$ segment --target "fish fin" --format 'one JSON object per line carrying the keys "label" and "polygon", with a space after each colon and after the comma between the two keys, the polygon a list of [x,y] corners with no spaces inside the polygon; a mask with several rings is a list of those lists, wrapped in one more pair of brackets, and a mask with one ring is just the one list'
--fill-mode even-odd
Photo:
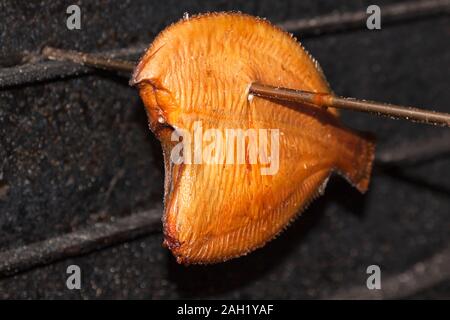
{"label": "fish fin", "polygon": [[340,148],[343,148],[337,161],[337,169],[341,175],[342,175],[363,194],[367,191],[370,179],[375,152],[375,138],[372,134],[353,131],[349,131],[344,134],[343,138],[339,140]]}

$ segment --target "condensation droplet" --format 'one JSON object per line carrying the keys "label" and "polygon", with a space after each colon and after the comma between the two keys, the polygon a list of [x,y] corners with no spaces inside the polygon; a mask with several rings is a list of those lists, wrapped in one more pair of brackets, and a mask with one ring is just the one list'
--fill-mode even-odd
{"label": "condensation droplet", "polygon": [[185,20],[189,20],[189,13],[188,12],[184,12],[183,15],[183,19]]}
{"label": "condensation droplet", "polygon": [[326,188],[329,178],[328,176],[319,187],[318,190],[318,191],[320,195],[324,195],[323,194]]}
{"label": "condensation droplet", "polygon": [[158,122],[162,124],[165,123],[165,119],[161,116],[158,117]]}

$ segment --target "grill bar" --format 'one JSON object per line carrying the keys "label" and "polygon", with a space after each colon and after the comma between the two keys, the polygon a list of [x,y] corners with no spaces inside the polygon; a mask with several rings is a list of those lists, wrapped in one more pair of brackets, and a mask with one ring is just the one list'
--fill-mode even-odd
{"label": "grill bar", "polygon": [[325,299],[344,300],[358,299],[362,300],[369,299],[392,299],[409,297],[421,291],[432,287],[450,279],[450,247],[447,247],[426,260],[418,262],[408,269],[398,274],[393,275],[382,280],[382,285],[381,290],[370,290],[365,286],[356,286],[337,292],[331,296],[325,297]]}
{"label": "grill bar", "polygon": [[[0,69],[0,89],[27,84],[51,80],[83,75],[95,72],[92,68],[79,64],[68,61],[39,61],[39,62],[21,65],[16,67]],[[128,59],[132,59],[136,60],[144,51],[146,46],[142,45],[139,45],[127,48],[103,52],[101,56],[111,58]]]}
{"label": "grill bar", "polygon": [[0,278],[10,276],[30,269],[36,267],[48,264],[63,259],[84,254],[107,247],[111,245],[129,241],[141,236],[161,231],[161,223],[162,207],[155,207],[154,209],[130,215],[112,222],[98,223],[80,230],[69,233],[39,242],[34,243],[6,251],[0,253]]}
{"label": "grill bar", "polygon": [[[365,28],[368,15],[365,11],[358,11],[354,12],[333,13],[308,19],[303,19],[291,20],[278,24],[282,28],[291,32],[301,32],[302,34],[313,35],[353,29],[358,28]],[[381,18],[383,26],[387,24],[409,20],[448,12],[450,5],[450,0],[431,0],[429,1],[408,1],[397,4],[381,6]]]}

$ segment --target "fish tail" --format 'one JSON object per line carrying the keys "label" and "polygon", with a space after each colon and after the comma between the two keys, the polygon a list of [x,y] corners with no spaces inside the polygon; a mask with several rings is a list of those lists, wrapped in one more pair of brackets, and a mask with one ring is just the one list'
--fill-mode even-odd
{"label": "fish tail", "polygon": [[357,132],[352,130],[345,130],[339,142],[339,146],[338,147],[342,149],[337,160],[337,169],[346,179],[362,193],[366,192],[368,188],[375,152],[375,139],[373,135],[368,133]]}

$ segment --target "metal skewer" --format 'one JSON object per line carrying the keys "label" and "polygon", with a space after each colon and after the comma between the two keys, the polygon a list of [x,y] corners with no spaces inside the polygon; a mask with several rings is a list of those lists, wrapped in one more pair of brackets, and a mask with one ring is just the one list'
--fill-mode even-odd
{"label": "metal skewer", "polygon": [[71,61],[71,62],[84,65],[98,69],[113,71],[124,72],[128,74],[132,73],[136,65],[135,62],[122,60],[115,58],[106,57],[99,55],[69,50],[65,50],[49,47],[45,47],[42,51],[42,55],[47,58],[51,60],[64,61]]}
{"label": "metal skewer", "polygon": [[249,93],[257,96],[262,97],[300,103],[306,103],[324,107],[328,107],[358,111],[376,114],[398,119],[402,119],[434,125],[450,126],[450,114],[410,107],[402,106],[370,101],[360,100],[352,98],[344,98],[322,93],[317,93],[267,85],[253,83],[250,88]]}
{"label": "metal skewer", "polygon": [[[393,118],[402,119],[434,125],[450,126],[450,114],[415,108],[395,105],[377,102],[338,97],[329,94],[317,93],[272,86],[263,84],[253,83],[250,88],[249,93],[260,97],[283,100],[298,103],[305,103],[312,104],[323,107],[330,107],[370,113],[387,116]],[[93,54],[64,50],[47,47],[43,50],[42,54],[49,59],[56,60],[70,61],[76,63],[99,69],[114,71],[124,72],[128,75],[132,73],[135,67],[134,62],[104,57]]]}

